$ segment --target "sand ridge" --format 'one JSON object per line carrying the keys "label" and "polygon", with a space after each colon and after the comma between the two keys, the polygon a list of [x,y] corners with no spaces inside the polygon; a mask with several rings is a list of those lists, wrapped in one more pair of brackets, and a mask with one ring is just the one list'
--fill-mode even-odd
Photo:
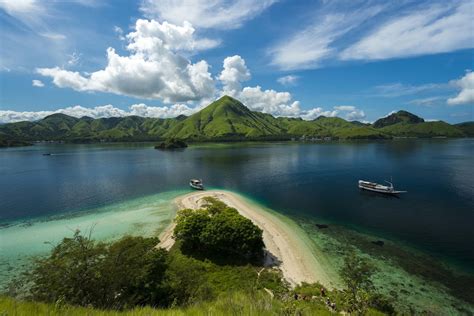
{"label": "sand ridge", "polygon": [[[290,284],[294,286],[302,282],[309,282],[307,283],[319,282],[329,288],[337,287],[337,277],[326,264],[322,254],[315,254],[314,244],[310,245],[311,242],[307,236],[303,236],[302,230],[295,232],[296,227],[282,220],[277,216],[253,204],[242,197],[232,192],[221,190],[212,190],[208,191],[199,191],[183,195],[174,200],[179,209],[188,208],[193,209],[197,209],[202,206],[204,197],[213,197],[220,200],[230,206],[237,209],[240,214],[249,219],[255,224],[263,230],[263,239],[267,253],[265,262],[267,266],[277,266],[282,272],[284,277]],[[175,224],[171,223],[159,236],[161,242],[156,246],[169,250],[175,242],[172,237]]]}

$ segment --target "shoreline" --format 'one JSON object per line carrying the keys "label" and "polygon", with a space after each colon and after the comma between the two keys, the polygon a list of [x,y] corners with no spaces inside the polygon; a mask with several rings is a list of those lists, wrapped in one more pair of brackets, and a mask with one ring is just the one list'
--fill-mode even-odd
{"label": "shoreline", "polygon": [[[340,288],[340,282],[338,276],[322,253],[299,226],[290,219],[265,209],[255,204],[243,197],[233,192],[222,190],[211,190],[207,191],[198,191],[177,197],[174,202],[179,209],[187,208],[198,209],[202,204],[202,199],[209,196],[218,199],[231,207],[236,208],[241,215],[249,219],[263,230],[263,239],[267,254],[265,260],[265,266],[271,267],[276,266],[281,270],[285,279],[293,286],[305,282],[311,283],[318,282],[329,288]],[[159,236],[161,242],[156,246],[168,250],[172,247],[175,241],[172,237],[175,224],[173,221]]]}

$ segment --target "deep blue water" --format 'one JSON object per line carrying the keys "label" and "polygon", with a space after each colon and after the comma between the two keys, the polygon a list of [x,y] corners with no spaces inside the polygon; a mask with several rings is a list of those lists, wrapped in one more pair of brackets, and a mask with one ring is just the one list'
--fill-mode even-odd
{"label": "deep blue water", "polygon": [[[234,190],[257,200],[278,211],[297,216],[307,216],[340,223],[406,242],[440,257],[468,266],[474,266],[474,139],[452,140],[407,140],[375,142],[306,144],[291,143],[287,144],[233,144],[192,146],[184,151],[156,151],[150,144],[62,145],[37,145],[32,147],[0,149],[0,222],[7,222],[78,210],[84,210],[141,196],[177,189],[187,188],[189,177],[203,178],[207,186]],[[372,193],[362,192],[357,188],[357,179],[364,179],[380,182],[393,176],[396,188],[409,191],[398,199]],[[42,156],[47,151],[52,156]]]}

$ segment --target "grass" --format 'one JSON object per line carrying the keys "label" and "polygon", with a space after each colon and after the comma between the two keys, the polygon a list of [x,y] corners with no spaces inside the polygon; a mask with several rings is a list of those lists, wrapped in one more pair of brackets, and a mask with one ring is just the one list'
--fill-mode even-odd
{"label": "grass", "polygon": [[48,316],[63,315],[75,316],[84,315],[92,316],[125,315],[131,315],[135,316],[146,315],[234,315],[316,315],[332,315],[321,303],[315,302],[294,302],[286,304],[278,300],[272,298],[265,292],[247,293],[235,292],[230,294],[224,295],[213,301],[200,303],[187,307],[182,308],[156,309],[149,307],[142,307],[127,311],[106,311],[88,308],[71,306],[58,304],[48,304],[35,302],[19,301],[6,297],[0,297],[0,315],[15,315],[20,316],[25,315],[50,315]]}
{"label": "grass", "polygon": [[[318,315],[333,315],[321,301],[294,301],[283,302],[276,299],[272,299],[268,293],[262,292],[249,293],[235,292],[224,295],[213,301],[194,304],[194,305],[182,308],[157,309],[150,307],[141,307],[126,311],[107,311],[88,308],[57,304],[49,304],[36,302],[22,301],[15,300],[7,297],[0,297],[0,315],[5,316],[27,316],[36,315],[61,316],[65,315],[72,316],[110,316],[114,315],[123,316],[179,316],[184,315],[189,316],[212,315],[259,315],[263,316],[278,315],[299,315],[303,316]],[[365,315],[371,316],[385,315],[384,314],[370,308]]]}

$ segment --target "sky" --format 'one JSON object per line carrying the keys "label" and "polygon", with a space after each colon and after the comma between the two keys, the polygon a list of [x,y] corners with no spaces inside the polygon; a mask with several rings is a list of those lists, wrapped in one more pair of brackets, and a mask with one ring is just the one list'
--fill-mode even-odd
{"label": "sky", "polygon": [[309,121],[321,115],[370,122],[401,109],[409,111],[429,120],[442,120],[452,123],[474,120],[474,1],[444,1],[298,0],[61,0],[0,0],[0,123],[40,119],[53,113],[63,113],[74,116],[105,117],[135,115],[150,117],[174,117],[181,114],[190,115],[223,95],[230,95],[240,100],[250,109],[278,116],[301,117]]}

